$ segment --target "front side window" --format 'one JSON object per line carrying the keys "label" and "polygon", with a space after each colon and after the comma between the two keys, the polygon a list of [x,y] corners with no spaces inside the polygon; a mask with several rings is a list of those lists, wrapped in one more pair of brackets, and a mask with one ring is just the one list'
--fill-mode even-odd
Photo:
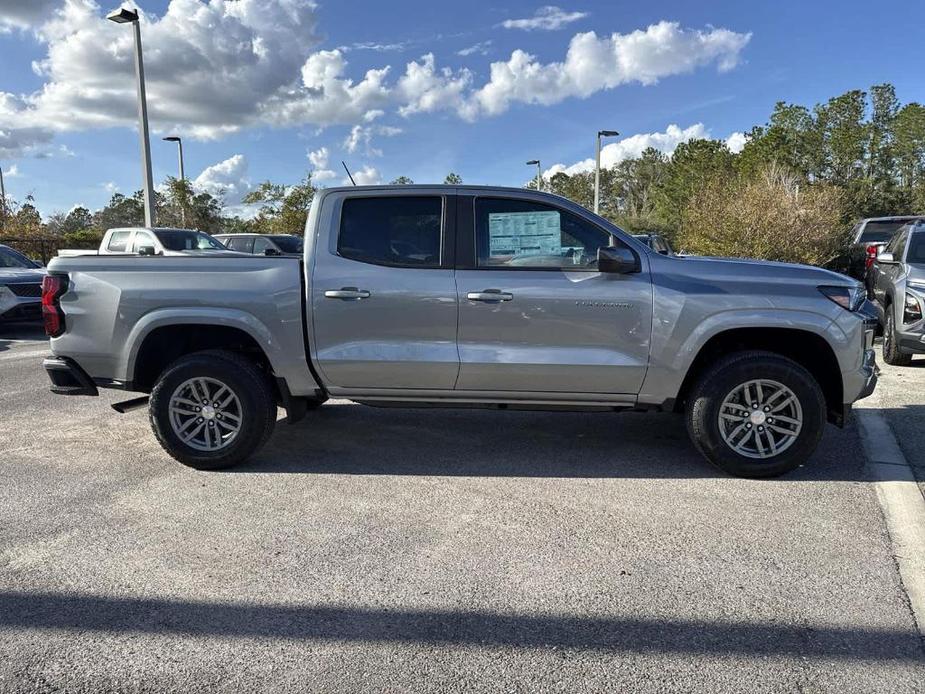
{"label": "front side window", "polygon": [[407,267],[434,268],[440,267],[443,206],[442,197],[433,196],[407,197],[403,195],[374,198],[348,198],[343,204],[336,252],[342,257],[373,264]]}
{"label": "front side window", "polygon": [[253,253],[264,255],[267,250],[275,251],[276,249],[274,245],[267,239],[262,237],[257,237],[254,241]]}
{"label": "front side window", "polygon": [[226,238],[225,243],[226,247],[235,251],[250,253],[252,252],[253,244],[253,237],[243,236],[233,236]]}
{"label": "front side window", "polygon": [[913,232],[910,236],[910,240],[906,262],[913,264],[925,264],[925,230]]}
{"label": "front side window", "polygon": [[901,260],[902,252],[905,245],[906,232],[896,234],[883,251],[893,254],[895,260]]}
{"label": "front side window", "polygon": [[479,198],[475,205],[477,254],[478,266],[486,268],[502,267],[507,268],[537,269],[554,268],[580,270],[594,270],[597,266],[598,248],[611,246],[614,240],[608,232],[570,212],[544,204],[523,200]]}
{"label": "front side window", "polygon": [[163,247],[172,251],[200,251],[225,250],[225,246],[210,236],[201,232],[180,230],[161,230],[155,232]]}
{"label": "front side window", "polygon": [[129,240],[132,233],[131,231],[121,231],[112,233],[107,247],[109,251],[116,252],[126,252],[128,249]]}

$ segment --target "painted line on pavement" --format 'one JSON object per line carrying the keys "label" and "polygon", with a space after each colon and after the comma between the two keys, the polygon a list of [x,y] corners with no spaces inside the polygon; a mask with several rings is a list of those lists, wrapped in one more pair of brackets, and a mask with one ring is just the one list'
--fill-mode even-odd
{"label": "painted line on pavement", "polygon": [[912,470],[897,442],[894,434],[880,408],[876,394],[857,404],[855,411],[868,464],[875,480],[877,494],[887,527],[900,575],[920,635],[925,639],[925,501]]}

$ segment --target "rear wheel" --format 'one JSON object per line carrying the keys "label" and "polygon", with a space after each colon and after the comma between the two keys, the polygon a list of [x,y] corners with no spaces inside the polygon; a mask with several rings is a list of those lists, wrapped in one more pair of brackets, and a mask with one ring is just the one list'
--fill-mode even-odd
{"label": "rear wheel", "polygon": [[890,365],[899,366],[910,366],[912,359],[912,355],[900,352],[896,339],[896,335],[894,313],[894,308],[891,303],[886,305],[885,312],[885,323],[883,337],[883,357],[885,362]]}
{"label": "rear wheel", "polygon": [[253,361],[232,352],[211,351],[192,354],[181,358],[167,369],[158,381],[151,393],[149,416],[154,433],[163,448],[177,461],[194,468],[208,470],[225,468],[240,463],[260,448],[269,437],[275,424],[277,409],[269,380]]}
{"label": "rear wheel", "polygon": [[733,475],[756,478],[778,476],[796,468],[808,460],[819,442],[826,419],[826,403],[819,385],[806,369],[792,360],[770,352],[749,351],[731,355],[720,360],[702,375],[692,392],[687,409],[688,431],[696,447],[712,464]]}

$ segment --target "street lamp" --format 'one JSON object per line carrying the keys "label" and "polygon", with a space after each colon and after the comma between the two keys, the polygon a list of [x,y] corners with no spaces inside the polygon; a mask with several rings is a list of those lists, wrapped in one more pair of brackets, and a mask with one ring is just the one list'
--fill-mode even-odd
{"label": "street lamp", "polygon": [[137,11],[124,8],[120,8],[107,15],[107,19],[118,24],[132,23],[134,32],[135,60],[139,115],[139,127],[143,164],[143,185],[145,225],[151,228],[154,224],[154,195],[152,177],[152,170],[149,143],[149,129],[148,124],[144,74],[139,16]]}
{"label": "street lamp", "polygon": [[542,180],[541,167],[540,160],[537,159],[526,162],[526,165],[536,165],[537,169],[537,190],[542,192]]}
{"label": "street lamp", "polygon": [[596,143],[596,155],[595,176],[594,199],[594,210],[595,214],[599,214],[600,186],[600,170],[601,148],[601,141],[602,137],[611,137],[618,136],[620,132],[609,130],[602,130],[597,132]]}
{"label": "street lamp", "polygon": [[3,176],[2,167],[0,167],[0,229],[5,228],[6,220],[6,197]]}
{"label": "street lamp", "polygon": [[182,139],[178,136],[169,136],[161,138],[165,141],[170,142],[176,142],[178,146],[179,160],[179,179],[181,183],[182,192],[181,213],[181,222],[185,228],[186,224],[186,218],[185,214],[186,210],[186,193],[184,167]]}

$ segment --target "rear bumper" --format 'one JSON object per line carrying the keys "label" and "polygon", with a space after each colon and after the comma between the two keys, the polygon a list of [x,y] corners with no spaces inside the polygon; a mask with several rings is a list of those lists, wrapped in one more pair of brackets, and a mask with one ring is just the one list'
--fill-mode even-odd
{"label": "rear bumper", "polygon": [[77,395],[98,396],[97,386],[86,372],[74,361],[66,357],[53,356],[43,359],[43,366],[51,381],[51,392],[64,395]]}

